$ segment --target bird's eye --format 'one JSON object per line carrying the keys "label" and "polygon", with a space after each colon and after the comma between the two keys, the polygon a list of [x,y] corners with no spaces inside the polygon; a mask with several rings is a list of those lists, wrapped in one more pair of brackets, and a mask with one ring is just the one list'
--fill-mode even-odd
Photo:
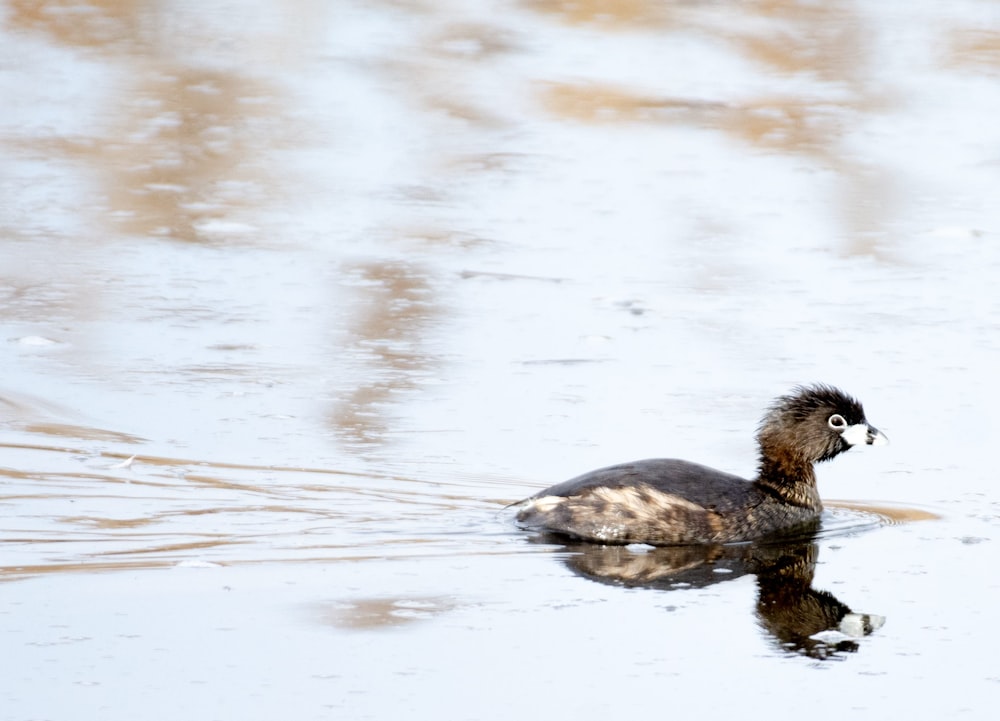
{"label": "bird's eye", "polygon": [[833,414],[828,420],[828,424],[831,429],[843,431],[847,426],[846,420],[839,414]]}

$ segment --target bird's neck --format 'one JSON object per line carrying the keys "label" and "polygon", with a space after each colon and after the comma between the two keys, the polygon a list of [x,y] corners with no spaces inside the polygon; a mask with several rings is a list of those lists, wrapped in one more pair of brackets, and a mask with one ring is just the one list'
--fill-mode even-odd
{"label": "bird's neck", "polygon": [[756,483],[788,503],[818,511],[823,510],[817,487],[813,463],[789,453],[769,453],[762,448]]}

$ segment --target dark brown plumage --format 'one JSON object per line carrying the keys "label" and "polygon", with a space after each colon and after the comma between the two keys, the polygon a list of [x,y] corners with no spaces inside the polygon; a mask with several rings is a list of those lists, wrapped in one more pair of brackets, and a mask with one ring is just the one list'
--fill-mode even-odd
{"label": "dark brown plumage", "polygon": [[774,402],[759,425],[757,436],[759,447],[758,475],[752,481],[690,462],[673,459],[651,459],[595,470],[545,490],[517,504],[517,521],[522,527],[544,530],[599,543],[645,543],[657,545],[740,542],[812,528],[822,510],[813,465],[832,458],[858,444],[881,445],[887,442],[886,436],[868,424],[860,402],[830,385],[801,386]]}

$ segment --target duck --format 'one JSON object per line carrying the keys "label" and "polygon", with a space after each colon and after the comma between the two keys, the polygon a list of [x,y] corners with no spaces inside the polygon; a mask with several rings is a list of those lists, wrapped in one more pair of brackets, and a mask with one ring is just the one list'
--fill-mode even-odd
{"label": "duck", "polygon": [[828,461],[858,445],[885,446],[889,438],[868,422],[861,402],[834,386],[819,383],[799,386],[772,402],[757,427],[758,462],[756,476],[748,479],[689,461],[670,458],[655,458],[614,465],[589,472],[553,486],[512,505],[516,510],[516,522],[521,528],[607,545],[640,543],[656,546],[739,543],[815,532],[823,507],[817,487],[815,464]]}

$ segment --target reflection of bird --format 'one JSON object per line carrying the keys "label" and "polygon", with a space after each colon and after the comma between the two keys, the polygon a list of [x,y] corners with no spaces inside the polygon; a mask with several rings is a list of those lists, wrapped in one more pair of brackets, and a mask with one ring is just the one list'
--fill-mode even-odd
{"label": "reflection of bird", "polygon": [[857,651],[857,638],[868,635],[882,626],[885,618],[875,615],[854,613],[830,593],[811,588],[819,548],[813,543],[799,541],[784,544],[673,546],[634,551],[631,547],[575,543],[565,546],[571,553],[565,561],[571,570],[589,579],[610,584],[666,590],[703,587],[749,574],[756,574],[758,586],[757,618],[761,626],[784,650],[803,653],[816,658],[826,658],[838,651]]}
{"label": "reflection of bird", "polygon": [[794,534],[817,519],[822,509],[812,464],[832,458],[858,444],[879,445],[887,443],[886,437],[867,422],[861,403],[842,392],[825,384],[798,388],[791,394],[777,399],[762,420],[757,435],[759,447],[759,471],[753,482],[694,463],[672,459],[650,459],[596,470],[547,489],[517,504],[517,519],[521,526],[564,534],[579,539],[611,544],[641,542],[658,545],[736,542],[759,539],[781,532]]}
{"label": "reflection of bird", "polygon": [[802,651],[811,656],[826,657],[832,651],[855,651],[859,648],[855,638],[868,635],[882,626],[885,619],[880,615],[854,613],[830,593],[812,588],[817,552],[816,544],[808,544],[796,549],[797,553],[784,556],[757,573],[759,593],[757,611],[761,624],[783,647]]}

